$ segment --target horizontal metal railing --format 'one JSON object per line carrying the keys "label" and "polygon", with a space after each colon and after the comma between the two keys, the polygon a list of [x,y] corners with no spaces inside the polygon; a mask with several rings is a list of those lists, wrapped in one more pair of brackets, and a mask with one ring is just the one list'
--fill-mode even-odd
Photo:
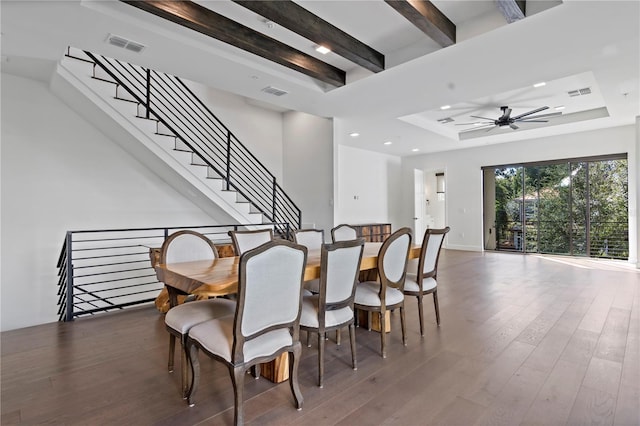
{"label": "horizontal metal railing", "polygon": [[248,228],[263,227],[284,230],[281,234],[282,238],[292,239],[291,229],[287,223],[273,223],[261,225],[250,224],[176,227],[120,229],[67,231],[57,263],[58,273],[58,315],[60,321],[71,321],[77,317],[123,309],[129,306],[153,302],[164,285],[159,282],[151,265],[151,249],[160,248],[166,237],[179,230],[190,229],[200,232],[217,244],[230,244],[228,231]]}
{"label": "horizontal metal railing", "polygon": [[75,49],[68,56],[85,55],[89,61],[94,63],[94,77],[96,67],[108,76],[108,80],[113,81],[126,92],[121,96],[126,96],[143,108],[138,115],[155,120],[159,123],[184,146],[199,158],[199,163],[207,166],[218,176],[223,179],[225,189],[236,191],[241,197],[252,205],[254,211],[262,213],[270,223],[288,223],[297,228],[301,227],[301,211],[278,183],[275,177],[204,104],[180,78],[114,59]]}
{"label": "horizontal metal railing", "polygon": [[617,259],[628,259],[629,251],[628,222],[590,221],[588,231],[585,225],[570,224],[566,221],[545,221],[527,220],[524,231],[519,221],[496,222],[497,249],[552,254],[565,254],[570,255]]}

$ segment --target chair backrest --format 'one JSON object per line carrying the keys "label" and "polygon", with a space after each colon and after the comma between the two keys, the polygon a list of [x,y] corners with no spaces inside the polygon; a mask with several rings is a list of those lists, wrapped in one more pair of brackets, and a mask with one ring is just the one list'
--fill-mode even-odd
{"label": "chair backrest", "polygon": [[162,264],[183,262],[199,260],[210,260],[218,257],[218,253],[216,248],[212,241],[202,234],[191,230],[183,230],[171,234],[164,242],[161,249],[160,262]]}
{"label": "chair backrest", "polygon": [[298,244],[305,246],[309,250],[320,250],[324,242],[324,230],[310,229],[299,229],[294,232],[294,241]]}
{"label": "chair backrest", "polygon": [[381,286],[381,294],[384,293],[387,286],[397,288],[403,290],[406,273],[406,269],[412,237],[410,228],[405,227],[398,230],[391,234],[383,243],[380,249],[378,257],[378,271],[380,276]]}
{"label": "chair backrest", "polygon": [[331,229],[331,234],[333,242],[353,240],[358,238],[357,234],[357,230],[351,226],[346,224],[341,224]]}
{"label": "chair backrest", "polygon": [[252,340],[267,333],[280,329],[289,329],[294,342],[299,340],[299,323],[302,301],[303,280],[306,263],[307,251],[306,247],[284,240],[279,239],[264,244],[241,255],[239,263],[237,305],[234,323],[234,342],[233,355],[236,360],[243,359],[243,350],[245,342]]}
{"label": "chair backrest", "polygon": [[337,309],[346,306],[352,306],[354,297],[356,285],[359,273],[365,242],[364,238],[360,238],[352,240],[323,245],[321,253],[320,287],[319,296],[320,301],[319,310],[321,312],[327,309]]}
{"label": "chair backrest", "polygon": [[231,238],[236,256],[240,256],[247,251],[251,250],[265,243],[273,240],[273,233],[272,229],[261,229],[263,230],[243,231],[229,231],[228,234]]}
{"label": "chair backrest", "polygon": [[420,259],[418,265],[418,274],[419,279],[433,277],[435,278],[437,274],[437,266],[441,249],[445,235],[449,232],[450,228],[446,227],[442,229],[427,229],[425,233],[421,249]]}

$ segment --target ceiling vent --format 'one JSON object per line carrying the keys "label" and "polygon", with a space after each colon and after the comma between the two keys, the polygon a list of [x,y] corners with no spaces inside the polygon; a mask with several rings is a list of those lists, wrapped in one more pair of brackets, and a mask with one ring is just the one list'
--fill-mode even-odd
{"label": "ceiling vent", "polygon": [[454,121],[454,119],[450,117],[445,117],[447,118],[438,119],[437,121],[442,124],[444,124],[449,123]]}
{"label": "ceiling vent", "polygon": [[123,48],[136,53],[140,53],[147,47],[144,45],[117,35],[109,34],[107,38],[107,42],[112,45],[118,47]]}
{"label": "ceiling vent", "polygon": [[284,90],[276,88],[272,86],[268,86],[264,88],[260,91],[277,96],[282,96],[288,94],[288,92]]}
{"label": "ceiling vent", "polygon": [[591,90],[588,86],[587,88],[585,88],[569,91],[568,94],[571,97],[582,96],[586,95],[591,94]]}

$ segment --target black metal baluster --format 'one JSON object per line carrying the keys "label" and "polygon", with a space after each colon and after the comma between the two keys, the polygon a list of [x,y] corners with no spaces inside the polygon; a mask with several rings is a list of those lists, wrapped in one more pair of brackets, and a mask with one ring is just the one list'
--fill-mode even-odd
{"label": "black metal baluster", "polygon": [[74,283],[74,275],[72,257],[72,234],[69,232],[67,232],[66,241],[67,255],[67,275],[66,312],[66,316],[65,321],[73,321],[74,317],[73,295]]}

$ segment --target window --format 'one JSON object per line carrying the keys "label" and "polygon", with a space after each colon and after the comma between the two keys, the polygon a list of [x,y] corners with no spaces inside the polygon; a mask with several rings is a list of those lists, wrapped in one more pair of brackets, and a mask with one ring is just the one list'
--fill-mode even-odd
{"label": "window", "polygon": [[484,168],[485,202],[485,228],[490,228],[485,234],[485,247],[513,251],[627,259],[629,251],[628,236],[628,174],[626,154],[615,156],[554,161],[541,164],[526,164],[488,167]]}

